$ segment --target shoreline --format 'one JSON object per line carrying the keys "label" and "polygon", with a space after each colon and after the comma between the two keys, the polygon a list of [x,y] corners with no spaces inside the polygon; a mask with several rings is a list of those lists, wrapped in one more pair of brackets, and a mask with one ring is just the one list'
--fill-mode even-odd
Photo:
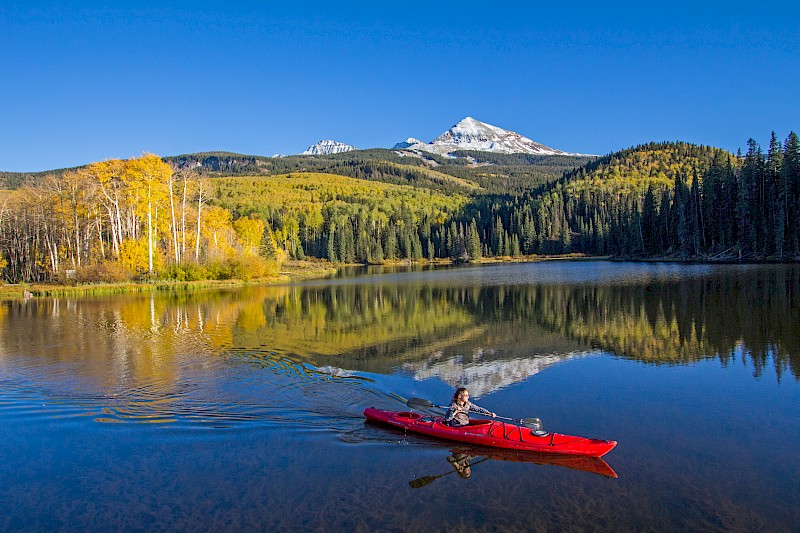
{"label": "shoreline", "polygon": [[445,259],[413,261],[408,259],[387,261],[374,264],[335,264],[319,261],[286,261],[276,276],[245,281],[237,279],[223,280],[178,281],[168,280],[144,281],[129,281],[114,283],[89,283],[75,284],[53,283],[25,283],[0,285],[0,301],[26,300],[36,297],[91,296],[162,291],[191,291],[263,285],[288,284],[307,280],[332,278],[343,268],[362,267],[407,267],[415,265],[447,266],[458,264],[490,264],[516,262],[535,262],[553,260],[605,260],[609,257],[585,256],[581,254],[568,254],[555,256],[527,256],[499,258],[484,258],[477,262],[461,262]]}
{"label": "shoreline", "polygon": [[795,261],[739,261],[728,258],[710,259],[683,259],[671,257],[651,258],[617,258],[609,256],[588,256],[584,254],[543,255],[534,255],[515,257],[485,258],[475,262],[461,262],[448,259],[413,261],[408,259],[388,261],[375,264],[335,264],[304,260],[285,262],[278,274],[274,276],[246,281],[237,279],[223,280],[180,281],[162,280],[137,282],[68,284],[58,283],[25,283],[0,285],[0,301],[26,300],[37,297],[84,296],[151,292],[156,291],[191,291],[263,285],[289,284],[306,280],[332,278],[343,268],[362,267],[408,267],[416,265],[427,266],[447,266],[461,264],[469,264],[528,263],[550,261],[601,261],[679,263],[692,264],[754,264],[795,263]]}

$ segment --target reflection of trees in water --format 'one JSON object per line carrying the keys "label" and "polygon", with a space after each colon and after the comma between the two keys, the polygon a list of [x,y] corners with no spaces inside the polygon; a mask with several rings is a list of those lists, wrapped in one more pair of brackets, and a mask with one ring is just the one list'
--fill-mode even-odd
{"label": "reflection of trees in water", "polygon": [[636,284],[585,285],[548,285],[506,288],[516,294],[504,294],[506,314],[527,313],[532,320],[577,340],[623,356],[650,362],[690,362],[706,357],[718,357],[723,364],[728,364],[740,348],[753,363],[756,375],[760,375],[772,359],[779,378],[787,367],[796,378],[800,377],[800,312],[798,299],[800,288],[800,270],[792,266],[732,271],[701,277]]}
{"label": "reflection of trees in water", "polygon": [[651,362],[688,362],[715,356],[728,365],[740,348],[753,363],[757,376],[773,363],[779,376],[788,369],[797,378],[800,371],[800,268],[789,266],[722,269],[706,276],[624,283],[462,286],[456,270],[439,285],[427,283],[356,283],[253,287],[224,291],[6,303],[0,310],[2,337],[0,360],[4,353],[36,353],[37,357],[73,362],[105,361],[97,380],[111,383],[123,378],[170,381],[183,371],[174,362],[176,354],[208,350],[212,353],[272,352],[322,366],[333,366],[381,373],[400,367],[445,379],[462,379],[465,368],[486,369],[487,373],[525,376],[528,371],[517,364],[505,367],[489,364],[520,361],[598,347],[623,356]]}
{"label": "reflection of trees in water", "polygon": [[[498,366],[494,362],[527,358],[538,354],[567,353],[581,348],[576,342],[564,340],[563,335],[550,333],[533,324],[509,320],[485,320],[478,310],[494,301],[493,292],[479,287],[435,286],[428,284],[390,284],[386,283],[297,287],[278,298],[265,297],[263,303],[266,319],[263,325],[253,328],[236,327],[234,336],[236,346],[269,346],[280,352],[297,354],[318,365],[332,365],[362,371],[385,372],[400,366],[421,378],[436,376],[456,382],[463,378],[465,369],[485,369],[488,374],[498,374]],[[519,381],[529,375],[515,364],[510,371]]]}

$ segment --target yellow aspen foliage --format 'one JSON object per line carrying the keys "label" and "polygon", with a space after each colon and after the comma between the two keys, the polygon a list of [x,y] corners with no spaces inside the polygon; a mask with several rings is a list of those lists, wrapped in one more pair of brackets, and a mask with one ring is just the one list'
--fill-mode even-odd
{"label": "yellow aspen foliage", "polygon": [[140,239],[129,239],[122,242],[120,246],[120,256],[119,261],[124,267],[132,272],[142,274],[148,271],[149,265],[148,246],[147,239],[142,238]]}
{"label": "yellow aspen foliage", "polygon": [[148,258],[148,267],[151,273],[154,269],[154,254],[155,248],[154,225],[154,213],[159,205],[165,203],[169,193],[168,186],[172,173],[172,168],[157,156],[153,154],[146,154],[142,156],[128,161],[125,168],[125,174],[129,187],[138,191],[142,207],[147,216]]}
{"label": "yellow aspen foliage", "polygon": [[233,222],[233,226],[244,254],[249,254],[254,255],[258,253],[258,249],[261,243],[265,228],[265,223],[261,220],[248,217],[242,217]]}
{"label": "yellow aspen foliage", "polygon": [[230,257],[234,252],[231,242],[235,234],[231,225],[231,215],[230,211],[214,205],[205,208],[202,212],[202,222],[201,233],[207,242],[209,257],[221,258]]}

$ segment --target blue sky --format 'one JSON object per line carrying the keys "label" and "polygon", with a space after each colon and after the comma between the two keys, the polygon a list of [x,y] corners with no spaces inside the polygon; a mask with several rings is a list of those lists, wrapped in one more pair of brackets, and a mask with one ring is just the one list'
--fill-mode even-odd
{"label": "blue sky", "polygon": [[679,140],[737,150],[752,136],[765,146],[773,129],[781,139],[800,126],[800,11],[797,2],[748,3],[680,2],[568,2],[285,2],[138,2],[49,4],[0,0],[0,171],[37,171],[73,166],[104,159],[133,157],[145,151],[163,155],[219,150],[258,155],[297,154],[321,139],[333,139],[363,148],[389,147],[411,135],[429,142],[464,117],[471,116],[566,151],[603,154],[650,141]]}

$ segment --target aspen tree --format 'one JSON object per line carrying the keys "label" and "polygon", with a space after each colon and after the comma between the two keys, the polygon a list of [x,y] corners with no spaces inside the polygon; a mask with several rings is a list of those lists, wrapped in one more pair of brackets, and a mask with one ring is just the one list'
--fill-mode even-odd
{"label": "aspen tree", "polygon": [[141,192],[141,199],[147,214],[148,250],[148,272],[153,273],[154,235],[154,228],[153,215],[159,204],[164,201],[167,196],[167,189],[173,170],[157,156],[153,154],[145,154],[141,157],[130,160],[126,166],[126,173],[130,179],[130,184]]}

